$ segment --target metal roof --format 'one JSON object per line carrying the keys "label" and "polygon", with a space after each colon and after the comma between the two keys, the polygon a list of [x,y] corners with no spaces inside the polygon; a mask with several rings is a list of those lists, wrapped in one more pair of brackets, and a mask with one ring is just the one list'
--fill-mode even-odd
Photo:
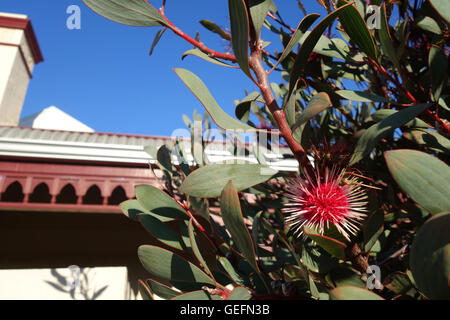
{"label": "metal roof", "polygon": [[[144,147],[150,147],[155,151],[164,144],[170,147],[174,145],[174,138],[161,136],[92,132],[75,132],[22,127],[0,126],[0,156],[7,156],[35,158],[100,161],[104,162],[137,163],[146,164],[155,162],[155,158],[144,151]],[[289,148],[281,147],[277,153],[268,153],[264,154],[268,165],[278,170],[293,171],[297,170],[297,163],[292,157]],[[231,152],[227,151],[223,141],[215,141],[208,146],[206,153],[210,162],[216,162],[236,158]],[[190,151],[190,139],[183,139],[186,158],[190,161],[194,161]],[[244,158],[249,161],[256,162],[255,155],[251,154]],[[173,163],[177,163],[175,157]]]}

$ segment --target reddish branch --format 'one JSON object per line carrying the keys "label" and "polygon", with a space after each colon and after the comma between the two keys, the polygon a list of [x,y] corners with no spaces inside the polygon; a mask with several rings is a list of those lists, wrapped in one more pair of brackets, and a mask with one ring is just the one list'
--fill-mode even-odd
{"label": "reddish branch", "polygon": [[217,58],[233,62],[234,63],[238,61],[235,56],[228,53],[222,53],[211,49],[201,42],[196,40],[183,32],[183,31],[176,26],[165,16],[163,7],[160,13],[167,23],[169,29],[173,31],[174,33],[187,41],[212,58]]}
{"label": "reddish branch", "polygon": [[279,19],[270,12],[268,12],[268,16],[284,27],[291,31],[293,34],[296,30],[291,27],[288,25],[284,23],[285,22]]}
{"label": "reddish branch", "polygon": [[[405,88],[393,77],[380,65],[377,62],[370,58],[368,58],[369,63],[378,70],[401,91],[409,98],[413,105],[419,104],[416,98]],[[427,110],[426,108],[425,113],[430,116],[448,133],[450,133],[450,129],[446,123],[436,114],[438,113],[434,113],[428,109]]]}
{"label": "reddish branch", "polygon": [[[250,44],[252,54],[249,60],[250,67],[255,73],[257,80],[257,84],[265,101],[265,102],[272,114],[283,137],[292,151],[294,156],[298,161],[300,165],[308,170],[312,170],[312,166],[308,159],[305,151],[299,143],[294,139],[293,134],[286,120],[285,115],[282,109],[280,109],[274,97],[268,81],[268,75],[265,71],[261,62],[261,53],[264,51],[261,47],[261,41],[258,39],[254,39],[254,32],[251,32],[251,40]],[[177,35],[184,39],[211,57],[230,61],[236,63],[237,61],[236,57],[228,53],[223,53],[212,50],[204,44],[187,35],[180,29],[173,24],[164,14],[164,8],[160,8],[160,13],[168,24],[168,28],[172,30]],[[269,16],[294,32],[294,30],[280,21],[269,12]]]}

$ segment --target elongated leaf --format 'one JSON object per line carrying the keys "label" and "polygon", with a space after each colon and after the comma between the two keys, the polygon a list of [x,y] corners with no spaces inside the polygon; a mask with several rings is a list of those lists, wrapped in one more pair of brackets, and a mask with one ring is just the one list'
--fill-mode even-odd
{"label": "elongated leaf", "polygon": [[[350,53],[350,49],[343,39],[337,38],[333,38],[331,39],[326,36],[322,35],[319,39],[313,50],[315,52],[325,56],[332,57],[337,59],[346,60],[351,60]],[[309,35],[311,31],[307,31],[304,35],[299,41],[302,45],[305,40]]]}
{"label": "elongated leaf", "polygon": [[432,89],[434,101],[438,101],[444,88],[447,84],[448,76],[447,68],[448,70],[448,61],[446,56],[443,50],[435,45],[433,45],[430,50],[429,57],[429,63],[430,71],[432,79]]}
{"label": "elongated leaf", "polygon": [[168,26],[165,20],[157,10],[145,0],[132,0],[134,1],[126,0],[82,0],[87,6],[100,15],[106,18],[119,23],[132,26],[144,26],[148,27],[155,26]]}
{"label": "elongated leaf", "polygon": [[288,125],[292,127],[295,123],[296,117],[296,104],[297,92],[297,88],[298,82],[297,84],[296,82],[295,87],[285,105],[284,108],[285,115]]}
{"label": "elongated leaf", "polygon": [[195,265],[179,256],[165,249],[150,245],[141,245],[138,250],[138,256],[145,269],[156,279],[160,279],[172,282],[187,282],[197,286],[200,290],[202,286],[207,285],[214,287],[214,281]]}
{"label": "elongated leaf", "polygon": [[227,300],[250,300],[252,297],[252,295],[248,288],[242,287],[237,287],[233,289],[233,290],[230,294]]}
{"label": "elongated leaf", "polygon": [[330,300],[384,300],[383,298],[372,292],[368,290],[356,287],[350,286],[341,286],[334,289],[329,292]]}
{"label": "elongated leaf", "polygon": [[424,223],[414,239],[411,249],[410,260],[411,271],[418,289],[430,299],[446,300],[450,299],[450,290],[449,292],[450,277],[450,212],[445,212],[435,215]]}
{"label": "elongated leaf", "polygon": [[225,67],[233,68],[237,68],[236,66],[230,65],[215,58],[213,58],[204,53],[200,50],[196,48],[187,51],[183,53],[182,58],[183,61],[185,57],[189,55],[193,55],[198,57],[204,60],[217,65]]}
{"label": "elongated leaf", "polygon": [[213,295],[203,290],[200,290],[196,291],[185,293],[171,299],[172,300],[222,300],[222,297],[219,295]]}
{"label": "elongated leaf", "polygon": [[248,188],[268,180],[278,172],[276,170],[257,164],[211,164],[198,169],[191,173],[184,181],[180,189],[180,191],[189,195],[202,198],[207,198],[218,197],[227,183],[232,179],[238,191],[241,191]]}
{"label": "elongated leaf", "polygon": [[141,280],[140,279],[138,283],[138,287],[139,293],[140,293],[143,300],[154,300],[152,293],[146,284]]}
{"label": "elongated leaf", "polygon": [[[341,15],[340,14],[339,20],[345,31],[353,42],[357,44],[360,49],[372,59],[377,60],[378,54],[376,45],[374,40],[363,18],[355,6],[353,5]],[[345,0],[338,0],[338,7],[342,7],[349,4],[349,2]]]}
{"label": "elongated leaf", "polygon": [[183,247],[180,241],[180,236],[171,229],[165,224],[151,214],[139,214],[139,220],[146,230],[160,241],[169,246],[183,251]]}
{"label": "elongated leaf", "polygon": [[249,231],[246,227],[242,213],[237,190],[232,181],[230,180],[225,187],[221,195],[221,215],[227,229],[230,233],[234,242],[249,264],[257,271],[259,271],[256,260],[255,251]]}
{"label": "elongated leaf", "polygon": [[380,21],[381,23],[380,28],[378,32],[383,51],[391,61],[394,65],[394,67],[399,71],[400,67],[396,50],[393,44],[392,38],[390,34],[389,25],[387,18],[386,9],[386,3],[383,3],[380,13],[381,13]]}
{"label": "elongated leaf", "polygon": [[235,119],[229,115],[218,105],[216,101],[200,78],[191,72],[185,69],[178,68],[174,70],[179,77],[197,98],[205,108],[211,117],[218,126],[223,129],[230,130],[256,130],[250,126]]}
{"label": "elongated leaf", "polygon": [[375,124],[365,131],[358,141],[349,165],[353,165],[368,155],[383,137],[393,132],[397,128],[411,121],[418,115],[427,109],[431,105],[427,104],[421,104],[404,109],[388,117],[379,123]]}
{"label": "elongated leaf", "polygon": [[189,235],[191,246],[192,249],[195,255],[195,256],[204,268],[209,275],[211,275],[212,274],[205,259],[203,257],[202,252],[201,252],[197,243],[195,228],[194,223],[193,225],[193,221],[191,218],[189,225]]}
{"label": "elongated leaf", "polygon": [[323,33],[326,29],[337,17],[350,8],[351,4],[348,4],[339,8],[325,17],[311,32],[305,40],[298,53],[291,73],[290,79],[290,83],[289,96],[293,89],[295,84],[298,80],[302,74],[309,58],[313,50]]}
{"label": "elongated leaf", "polygon": [[247,75],[254,81],[253,77],[250,71],[249,64],[249,55],[248,51],[249,47],[249,19],[246,7],[244,0],[228,0],[229,8],[230,22],[232,42],[233,50],[236,57],[237,61],[243,72]]}
{"label": "elongated leaf", "polygon": [[292,130],[294,134],[294,137],[300,141],[304,126],[311,119],[331,106],[331,101],[327,93],[321,92],[311,98],[307,105],[305,109],[296,120],[295,124],[293,125]]}
{"label": "elongated leaf", "polygon": [[379,236],[383,233],[384,227],[384,213],[380,210],[376,210],[373,214],[369,216],[366,222],[363,230],[364,240],[364,250],[366,253],[369,252],[377,240]]}
{"label": "elongated leaf", "polygon": [[137,199],[143,208],[151,212],[157,216],[163,222],[172,220],[177,219],[183,219],[188,221],[189,217],[185,211],[168,195],[164,192],[153,186],[147,185],[141,185],[136,187],[136,195]]}
{"label": "elongated leaf", "polygon": [[[390,109],[381,109],[371,114],[371,118],[375,121],[378,122],[382,121],[388,117],[400,111],[398,111]],[[414,119],[404,124],[404,126],[416,128],[430,128],[430,125],[418,118],[414,118]]]}
{"label": "elongated leaf", "polygon": [[272,5],[272,0],[249,0],[250,8],[250,13],[255,31],[256,35],[256,39],[260,39],[260,33],[268,12]]}
{"label": "elongated leaf", "polygon": [[214,33],[218,34],[219,36],[225,40],[231,40],[231,38],[229,34],[227,33],[221,28],[218,25],[211,21],[207,20],[201,20],[200,23],[207,29]]}
{"label": "elongated leaf", "polygon": [[152,293],[161,298],[166,299],[170,299],[179,295],[180,295],[180,292],[176,291],[168,286],[157,281],[152,279],[147,279],[145,282],[146,284],[150,289]]}
{"label": "elongated leaf", "polygon": [[383,102],[388,103],[393,101],[390,101],[390,100],[372,93],[364,91],[343,90],[339,90],[335,92],[337,94],[343,98],[348,100],[362,102]]}
{"label": "elongated leaf", "polygon": [[450,8],[447,0],[430,0],[430,2],[432,6],[440,16],[444,18],[446,20],[447,24],[450,24]]}
{"label": "elongated leaf", "polygon": [[385,157],[387,165],[393,177],[398,184],[412,199],[431,213],[434,214],[450,210],[450,190],[449,186],[450,176],[450,170],[449,166],[437,158],[422,152],[411,150],[394,150],[385,152]]}
{"label": "elongated leaf", "polygon": [[149,55],[150,57],[153,53],[154,49],[160,40],[162,36],[167,29],[168,28],[164,28],[160,30],[159,30],[155,36],[155,37],[151,46],[150,53],[149,51]]}
{"label": "elongated leaf", "polygon": [[123,213],[128,217],[132,219],[137,221],[139,218],[138,219],[139,214],[144,213],[150,213],[148,210],[144,209],[142,205],[136,200],[126,200],[120,204],[120,207]]}
{"label": "elongated leaf", "polygon": [[415,129],[408,132],[403,135],[407,138],[410,139],[416,143],[427,146],[429,148],[434,151],[450,154],[450,140],[446,138],[438,133],[434,131],[425,129],[419,129]]}
{"label": "elongated leaf", "polygon": [[416,23],[418,27],[426,31],[427,31],[440,35],[442,34],[442,30],[440,28],[438,24],[433,18],[429,17],[426,16],[417,21]]}
{"label": "elongated leaf", "polygon": [[306,15],[300,22],[290,40],[286,46],[281,56],[277,62],[272,69],[275,69],[278,65],[280,63],[289,55],[300,40],[300,39],[311,26],[320,16],[321,15],[317,14],[313,13],[313,14]]}
{"label": "elongated leaf", "polygon": [[229,260],[225,257],[219,257],[219,261],[221,265],[228,275],[235,283],[239,285],[243,285],[244,284],[244,280],[242,278],[236,271]]}
{"label": "elongated leaf", "polygon": [[304,233],[308,236],[315,242],[326,251],[332,255],[340,259],[345,259],[345,250],[346,246],[344,243],[329,237],[315,233],[313,230],[305,229]]}

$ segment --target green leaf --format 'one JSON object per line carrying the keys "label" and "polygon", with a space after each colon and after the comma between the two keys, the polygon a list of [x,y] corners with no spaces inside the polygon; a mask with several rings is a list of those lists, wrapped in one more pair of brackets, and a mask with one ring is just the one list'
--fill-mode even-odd
{"label": "green leaf", "polygon": [[144,209],[142,205],[136,200],[126,200],[120,204],[120,207],[123,213],[128,217],[132,219],[137,221],[139,218],[138,219],[139,214],[144,213],[150,213],[148,210]]}
{"label": "green leaf", "polygon": [[450,296],[450,212],[445,212],[434,216],[425,223],[416,235],[412,245],[410,257],[410,265],[413,276],[418,289],[431,299],[449,300]]}
{"label": "green leaf", "polygon": [[339,91],[334,92],[343,98],[348,100],[360,102],[377,102],[389,103],[393,102],[391,101],[390,100],[372,93],[365,91],[342,90],[341,90],[337,90]]}
{"label": "green leaf", "polygon": [[249,40],[249,19],[246,7],[244,0],[228,0],[229,8],[230,21],[231,33],[232,47],[238,63],[242,71],[254,81],[253,77],[250,71],[249,64],[248,56]]}
{"label": "green leaf", "polygon": [[308,236],[321,247],[329,253],[334,256],[340,259],[344,260],[346,256],[345,253],[346,245],[342,242],[335,239],[331,238],[330,237],[318,234],[313,230],[305,228],[305,229],[304,233]]}
{"label": "green leaf", "polygon": [[210,275],[212,275],[211,271],[208,266],[207,262],[205,261],[197,243],[196,235],[196,231],[193,222],[191,218],[189,225],[189,236],[192,250],[193,250],[195,256],[204,268],[206,272]]}
{"label": "green leaf", "polygon": [[385,281],[385,288],[386,288],[393,292],[397,295],[401,294],[401,295],[405,294],[409,291],[414,288],[412,283],[410,279],[407,274],[400,272],[394,272],[393,274],[389,275],[387,279]]}
{"label": "green leaf", "polygon": [[381,23],[380,28],[378,31],[379,36],[383,51],[389,58],[394,65],[397,71],[400,70],[400,67],[398,59],[397,52],[393,44],[394,43],[390,34],[389,25],[387,18],[386,11],[386,3],[384,3],[381,9],[381,17],[380,19]]}
{"label": "green leaf", "polygon": [[348,266],[340,265],[339,267],[335,268],[328,273],[325,279],[334,287],[348,286],[352,286],[362,288],[366,288],[366,284],[361,280],[361,276],[353,269]]}
{"label": "green leaf", "polygon": [[215,287],[214,281],[200,269],[190,262],[168,250],[156,246],[148,245],[141,245],[138,250],[138,256],[143,266],[151,275],[157,279],[165,280],[171,282],[183,282],[193,284],[201,290],[202,286],[208,285]]}
{"label": "green leaf", "polygon": [[158,149],[156,157],[158,162],[162,167],[161,169],[164,170],[164,169],[170,174],[172,173],[172,169],[171,152],[167,147],[168,146],[163,145]]}
{"label": "green leaf", "polygon": [[[351,60],[350,54],[350,50],[348,46],[345,41],[339,38],[333,38],[331,39],[326,36],[322,35],[319,39],[313,50],[313,51],[322,55],[338,59],[345,60]],[[307,31],[304,35],[299,41],[302,44],[309,35],[311,31]]]}
{"label": "green leaf", "polygon": [[138,283],[138,287],[139,293],[140,293],[143,300],[154,300],[152,293],[146,284],[141,280],[139,280]]}
{"label": "green leaf", "polygon": [[[351,8],[347,10],[341,15],[340,14],[339,20],[345,31],[352,41],[368,56],[373,59],[377,61],[378,54],[377,49],[374,38],[372,36],[363,18],[355,6],[351,2]],[[349,2],[345,0],[338,0],[338,7],[342,7],[349,4]]]}
{"label": "green leaf", "polygon": [[404,134],[405,137],[411,140],[420,145],[424,145],[434,151],[450,154],[450,140],[436,132],[431,130],[424,129],[418,128],[420,129],[415,129],[408,132]]}
{"label": "green leaf", "polygon": [[394,150],[385,152],[385,157],[388,168],[394,179],[398,184],[412,199],[431,213],[434,214],[450,210],[450,189],[447,184],[450,180],[450,170],[449,166],[437,158],[422,152],[411,150]]}
{"label": "green leaf", "polygon": [[272,69],[275,69],[278,65],[280,63],[289,55],[300,40],[300,39],[305,33],[309,28],[320,16],[319,14],[314,13],[312,14],[306,15],[300,22],[290,40],[286,46],[281,56],[277,62]]}
{"label": "green leaf", "polygon": [[416,23],[418,27],[426,31],[427,31],[440,35],[442,34],[442,30],[440,28],[438,24],[433,18],[426,16],[427,17],[423,17],[416,22],[418,23]]}
{"label": "green leaf", "polygon": [[434,101],[438,101],[444,88],[446,87],[448,79],[448,61],[446,56],[443,50],[439,47],[435,45],[432,45],[430,50],[429,57],[429,66],[432,79],[432,89]]}
{"label": "green leaf", "polygon": [[207,20],[201,20],[200,22],[202,25],[203,26],[210,31],[219,35],[222,39],[227,40],[231,40],[231,38],[229,34],[228,34],[221,28],[216,24],[214,22]]}
{"label": "green leaf", "polygon": [[230,294],[227,300],[250,300],[252,297],[252,295],[248,288],[242,287],[237,287],[233,289],[233,290]]}
{"label": "green leaf", "polygon": [[430,2],[432,6],[440,16],[446,20],[447,24],[450,24],[450,8],[447,0],[430,0]]}
{"label": "green leaf", "polygon": [[363,230],[364,240],[364,252],[368,253],[374,245],[378,238],[383,232],[384,228],[384,215],[382,210],[377,210],[368,217]]}
{"label": "green leaf", "polygon": [[243,190],[268,180],[277,173],[277,171],[268,167],[257,164],[212,164],[200,168],[194,171],[186,178],[181,186],[180,191],[194,197],[209,198],[218,197],[227,183],[232,179],[239,192]]}
{"label": "green leaf", "polygon": [[180,236],[171,229],[165,224],[151,214],[139,214],[139,220],[146,230],[160,241],[169,246],[181,250],[185,249],[181,244],[180,240]]}
{"label": "green leaf", "polygon": [[123,24],[133,26],[144,26],[148,27],[155,26],[164,26],[168,27],[168,24],[157,10],[145,0],[135,0],[131,1],[127,0],[82,0],[87,6],[98,14],[110,20]]}
{"label": "green leaf", "polygon": [[223,268],[232,281],[239,285],[243,285],[245,282],[239,274],[234,268],[229,260],[225,257],[219,257],[219,260],[220,264]]}
{"label": "green leaf", "polygon": [[230,65],[226,63],[219,60],[220,59],[213,58],[209,56],[200,50],[196,48],[187,51],[183,53],[182,58],[183,61],[185,57],[189,55],[193,55],[198,57],[204,60],[217,65],[225,67],[233,68],[237,68],[236,66]]}
{"label": "green leaf", "polygon": [[384,300],[383,298],[372,292],[368,290],[357,287],[351,286],[341,286],[334,289],[329,292],[330,300]]}
{"label": "green leaf", "polygon": [[146,281],[146,285],[150,288],[151,292],[157,296],[164,299],[170,299],[179,295],[180,295],[180,292],[176,291],[168,286],[157,281],[152,279],[147,279]]}
{"label": "green leaf", "polygon": [[325,17],[311,32],[305,40],[298,53],[293,67],[291,73],[290,79],[290,83],[289,96],[293,89],[295,84],[301,76],[303,72],[311,53],[325,30],[336,18],[338,16],[348,9],[350,8],[351,4],[349,4],[339,8]]}
{"label": "green leaf", "polygon": [[427,109],[431,105],[427,104],[420,104],[402,110],[386,118],[380,122],[371,126],[369,129],[367,129],[359,139],[351,159],[350,160],[350,165],[353,165],[362,159],[371,152],[382,138],[391,133],[397,128],[411,121],[418,115]]}
{"label": "green leaf", "polygon": [[155,37],[151,46],[150,53],[149,51],[149,55],[150,57],[153,53],[154,49],[160,40],[162,36],[167,29],[168,28],[164,28],[160,30],[159,30],[155,36]]}
{"label": "green leaf", "polygon": [[183,294],[182,294],[170,300],[223,300],[221,296],[219,295],[214,295],[207,292],[203,290],[200,290],[196,291],[190,292]]}
{"label": "green leaf", "polygon": [[254,270],[259,272],[259,270],[256,259],[254,246],[249,231],[246,227],[242,213],[237,190],[231,179],[224,188],[221,197],[221,215],[227,229],[230,233],[233,241],[246,259],[247,262],[252,266]]}
{"label": "green leaf", "polygon": [[[381,109],[371,114],[371,117],[374,121],[379,122],[394,114],[395,114],[400,111],[398,111],[390,109]],[[418,118],[414,118],[414,119],[406,123],[404,126],[416,128],[430,128],[430,125]]]}
{"label": "green leaf", "polygon": [[271,0],[249,0],[250,9],[250,13],[256,35],[256,39],[260,39],[260,35],[261,29],[263,25],[269,10],[273,4]]}
{"label": "green leaf", "polygon": [[331,106],[331,101],[327,93],[323,92],[319,92],[311,98],[304,110],[296,120],[295,124],[291,127],[295,138],[298,139],[299,142],[305,125],[311,119]]}
{"label": "green leaf", "polygon": [[168,195],[164,192],[153,186],[149,185],[140,185],[136,187],[136,196],[139,203],[143,208],[149,211],[157,216],[163,222],[172,220],[177,219],[183,219],[188,221],[189,217],[185,211]]}
{"label": "green leaf", "polygon": [[199,77],[194,74],[186,69],[176,68],[174,70],[179,77],[197,98],[205,108],[211,117],[218,126],[223,129],[230,130],[256,130],[250,126],[235,119],[229,115],[219,106],[214,98],[208,89]]}
{"label": "green leaf", "polygon": [[288,125],[292,127],[295,123],[296,117],[296,108],[297,88],[298,82],[297,84],[296,82],[295,87],[285,105],[284,108],[285,115]]}

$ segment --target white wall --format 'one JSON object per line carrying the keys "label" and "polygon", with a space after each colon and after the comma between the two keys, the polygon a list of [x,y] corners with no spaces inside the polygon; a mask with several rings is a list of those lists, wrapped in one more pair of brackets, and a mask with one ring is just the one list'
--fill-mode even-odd
{"label": "white wall", "polygon": [[[9,270],[0,270],[0,300],[72,300],[70,293],[70,287],[74,279],[69,268],[63,268],[61,269],[31,269]],[[96,299],[99,300],[116,300],[135,299],[136,297],[131,294],[128,284],[126,267],[97,267],[95,268],[86,268],[81,270],[79,286],[75,291],[74,297],[78,300],[92,299],[93,295],[101,289],[107,286]]]}

